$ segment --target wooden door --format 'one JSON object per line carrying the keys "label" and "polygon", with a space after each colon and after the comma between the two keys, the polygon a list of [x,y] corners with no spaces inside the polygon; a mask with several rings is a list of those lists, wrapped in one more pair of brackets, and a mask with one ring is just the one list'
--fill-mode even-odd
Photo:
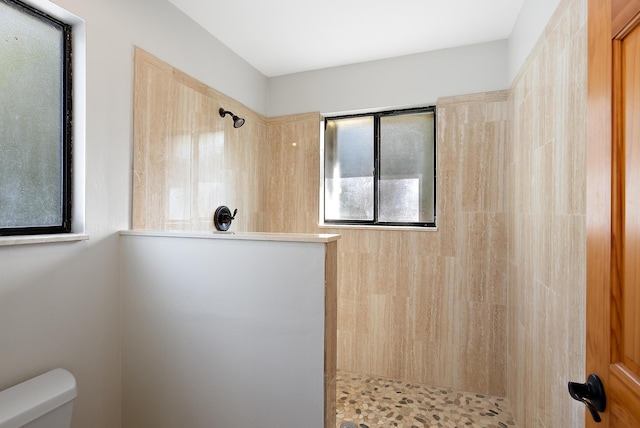
{"label": "wooden door", "polygon": [[602,379],[607,399],[607,407],[602,416],[603,424],[595,424],[588,412],[586,427],[640,427],[640,0],[589,0],[589,16],[587,182],[587,373],[595,373]]}

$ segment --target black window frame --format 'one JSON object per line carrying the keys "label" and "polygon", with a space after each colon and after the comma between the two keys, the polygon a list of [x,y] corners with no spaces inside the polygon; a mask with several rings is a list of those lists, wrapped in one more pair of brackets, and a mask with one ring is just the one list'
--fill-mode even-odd
{"label": "black window frame", "polygon": [[[323,202],[322,223],[329,226],[333,225],[344,226],[372,226],[381,227],[385,226],[396,227],[411,227],[436,228],[437,214],[436,208],[437,196],[437,152],[436,148],[437,142],[437,114],[435,105],[428,106],[354,114],[331,116],[324,117],[324,131],[326,132],[328,121],[343,119],[363,117],[373,117],[374,121],[374,141],[373,145],[374,153],[374,168],[373,175],[374,179],[373,200],[373,220],[346,220],[326,219],[326,190],[323,191]],[[433,222],[384,222],[378,220],[379,202],[380,162],[381,141],[380,136],[380,118],[384,117],[393,116],[406,115],[418,113],[427,113],[429,112],[433,113],[434,123],[433,136],[434,134],[433,149],[434,158],[433,179]],[[322,173],[323,181],[323,189],[325,189],[325,179],[326,157],[323,152],[323,169]]]}
{"label": "black window frame", "polygon": [[59,121],[62,125],[59,143],[60,147],[61,175],[60,180],[61,202],[61,224],[49,226],[0,227],[0,236],[59,234],[72,233],[72,159],[73,115],[72,60],[72,26],[32,6],[17,0],[0,0],[7,5],[49,25],[59,28],[61,32],[62,42],[61,62],[62,66],[61,116]]}

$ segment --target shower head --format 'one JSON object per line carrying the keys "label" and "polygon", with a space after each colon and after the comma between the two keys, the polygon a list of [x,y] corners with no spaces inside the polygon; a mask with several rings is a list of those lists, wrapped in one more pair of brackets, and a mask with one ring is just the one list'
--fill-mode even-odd
{"label": "shower head", "polygon": [[221,107],[219,110],[219,113],[221,117],[225,117],[228,113],[232,116],[234,129],[235,128],[239,128],[244,125],[245,121],[245,119],[239,117],[230,111],[228,111]]}

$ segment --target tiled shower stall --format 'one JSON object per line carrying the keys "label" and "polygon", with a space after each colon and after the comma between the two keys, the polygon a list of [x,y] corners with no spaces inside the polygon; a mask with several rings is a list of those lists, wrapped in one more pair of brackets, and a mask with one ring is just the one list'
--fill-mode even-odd
{"label": "tiled shower stall", "polygon": [[[321,115],[314,113],[266,118],[144,53],[139,56],[153,65],[144,72],[153,72],[166,93],[147,92],[157,106],[177,92],[181,94],[173,117],[159,131],[173,136],[155,155],[139,156],[147,134],[136,118],[136,163],[134,179],[134,228],[160,230],[210,230],[209,214],[214,200],[232,201],[239,210],[238,231],[341,233],[338,249],[338,370],[508,398],[516,420],[524,426],[579,426],[584,419],[583,410],[566,395],[566,381],[584,378],[584,297],[585,189],[584,170],[586,98],[586,0],[563,0],[509,90],[440,98],[437,102],[437,230],[379,230],[318,227],[320,140]],[[203,118],[221,106],[229,106],[248,121],[239,131],[226,125],[213,129]],[[152,208],[154,194],[169,195],[169,187],[174,195],[172,212]],[[153,176],[154,156],[167,165],[167,174]],[[146,82],[137,74],[136,89],[141,91]]]}

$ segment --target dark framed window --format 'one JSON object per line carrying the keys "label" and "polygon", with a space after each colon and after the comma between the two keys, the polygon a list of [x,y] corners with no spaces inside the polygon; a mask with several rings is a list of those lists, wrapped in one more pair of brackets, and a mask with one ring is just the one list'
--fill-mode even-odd
{"label": "dark framed window", "polygon": [[72,117],[71,26],[60,21],[24,3],[14,0],[0,0],[0,235],[13,235],[67,233],[71,231],[71,183]]}
{"label": "dark framed window", "polygon": [[435,106],[428,107],[332,117],[325,118],[324,151],[324,224],[334,224],[435,227],[435,210],[436,174],[435,167]]}

